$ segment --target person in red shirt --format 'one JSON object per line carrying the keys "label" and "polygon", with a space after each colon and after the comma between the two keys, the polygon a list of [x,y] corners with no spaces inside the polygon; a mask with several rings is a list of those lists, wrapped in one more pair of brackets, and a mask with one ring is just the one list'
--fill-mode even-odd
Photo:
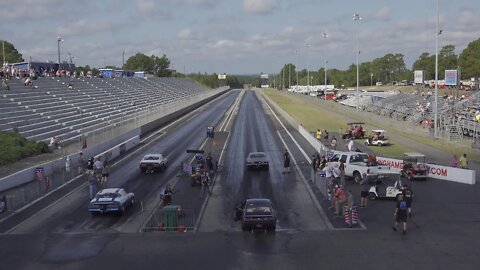
{"label": "person in red shirt", "polygon": [[336,209],[336,214],[341,217],[342,216],[344,215],[344,206],[346,201],[346,197],[345,193],[342,188],[338,186],[338,187],[335,191]]}

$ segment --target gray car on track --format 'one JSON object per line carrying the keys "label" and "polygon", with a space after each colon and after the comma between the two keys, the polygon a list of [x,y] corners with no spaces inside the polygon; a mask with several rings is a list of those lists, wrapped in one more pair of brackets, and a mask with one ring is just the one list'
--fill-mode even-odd
{"label": "gray car on track", "polygon": [[263,152],[252,152],[247,156],[246,165],[247,169],[264,169],[268,170],[269,168],[269,161],[267,155]]}

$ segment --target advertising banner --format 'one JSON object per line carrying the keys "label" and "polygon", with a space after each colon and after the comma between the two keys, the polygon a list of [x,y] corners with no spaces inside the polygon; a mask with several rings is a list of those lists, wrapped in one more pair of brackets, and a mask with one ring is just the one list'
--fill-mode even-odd
{"label": "advertising banner", "polygon": [[219,80],[225,80],[226,78],[226,74],[219,74],[218,77]]}
{"label": "advertising banner", "polygon": [[[436,179],[445,180],[472,185],[475,184],[475,179],[476,175],[474,170],[470,170],[439,165],[425,163],[428,171],[428,176]],[[403,169],[403,161],[398,159],[394,159],[381,157],[377,157],[378,164],[383,165],[390,166],[391,170],[395,170],[400,171]]]}
{"label": "advertising banner", "polygon": [[417,84],[423,84],[424,82],[424,74],[423,70],[415,70],[414,73],[414,83]]}
{"label": "advertising banner", "polygon": [[457,70],[445,70],[445,85],[456,86],[458,83],[458,74]]}

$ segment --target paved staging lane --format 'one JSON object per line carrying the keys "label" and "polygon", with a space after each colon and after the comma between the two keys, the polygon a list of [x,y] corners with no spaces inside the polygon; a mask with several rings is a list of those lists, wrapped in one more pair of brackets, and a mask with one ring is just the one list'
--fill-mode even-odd
{"label": "paved staging lane", "polygon": [[[325,222],[309,196],[306,186],[292,165],[291,173],[282,175],[283,165],[283,155],[285,148],[277,132],[277,127],[273,125],[271,119],[266,115],[262,104],[257,97],[254,91],[246,91],[235,119],[223,164],[223,169],[217,180],[211,197],[200,226],[199,231],[205,232],[212,231],[241,231],[239,223],[232,220],[234,204],[248,198],[270,198],[278,213],[277,232],[287,231],[291,232],[300,231],[314,231],[327,229]],[[248,153],[263,150],[269,157],[271,168],[267,171],[247,170],[245,164]],[[289,148],[296,147],[290,144]]]}
{"label": "paved staging lane", "polygon": [[[140,230],[144,216],[141,212],[141,201],[145,209],[150,209],[159,199],[159,191],[170,179],[174,179],[179,169],[178,164],[187,158],[186,149],[197,149],[205,139],[206,126],[217,125],[234,102],[240,91],[232,91],[232,92],[205,107],[188,118],[180,125],[166,132],[153,144],[140,149],[123,162],[116,164],[110,174],[109,187],[123,187],[129,192],[134,192],[136,203],[132,209],[128,209],[125,215],[120,217],[112,215],[93,217],[87,211],[89,196],[88,186],[84,186],[78,190],[70,194],[54,204],[16,226],[7,232],[15,234],[34,233],[75,233],[108,232],[136,232]],[[147,153],[157,152],[165,154],[169,159],[169,168],[164,172],[148,175],[140,174],[138,167],[140,159]],[[196,196],[197,202],[192,205],[198,213],[203,199]],[[187,193],[187,189],[182,193]],[[188,193],[183,196],[188,197]]]}

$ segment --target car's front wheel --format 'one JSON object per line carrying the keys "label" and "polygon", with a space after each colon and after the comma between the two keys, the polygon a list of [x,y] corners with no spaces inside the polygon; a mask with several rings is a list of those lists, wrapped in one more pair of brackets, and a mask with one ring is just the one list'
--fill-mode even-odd
{"label": "car's front wheel", "polygon": [[371,192],[370,192],[368,196],[370,200],[375,200],[377,197],[375,193]]}

